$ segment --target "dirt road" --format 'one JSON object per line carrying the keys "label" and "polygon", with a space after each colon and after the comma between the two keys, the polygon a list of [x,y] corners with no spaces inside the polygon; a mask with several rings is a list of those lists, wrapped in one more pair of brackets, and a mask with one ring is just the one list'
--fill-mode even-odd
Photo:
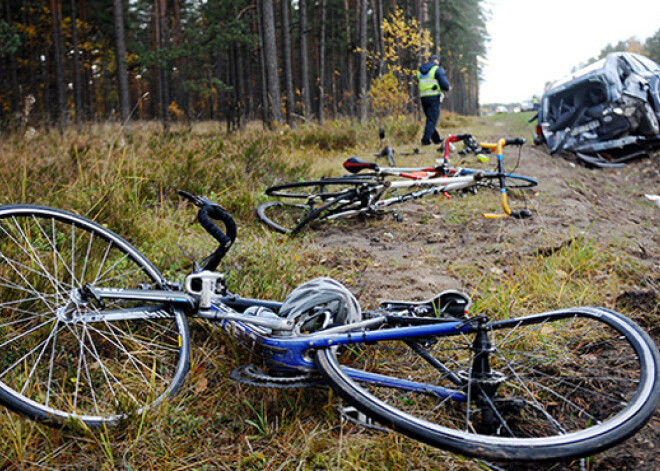
{"label": "dirt road", "polygon": [[[610,250],[636,268],[635,272],[609,301],[610,307],[620,308],[637,319],[658,339],[660,328],[652,322],[660,313],[660,209],[644,197],[645,193],[660,194],[660,153],[634,163],[623,169],[611,170],[589,170],[568,157],[551,157],[542,149],[525,145],[516,173],[536,177],[540,183],[526,201],[514,201],[511,206],[518,207],[526,204],[534,213],[534,218],[523,220],[487,220],[480,217],[482,209],[497,210],[497,197],[487,193],[448,201],[442,198],[410,203],[402,207],[404,222],[398,223],[388,216],[379,221],[353,221],[316,227],[315,242],[319,248],[333,254],[348,249],[357,267],[349,282],[363,305],[374,307],[380,299],[427,299],[442,289],[457,288],[472,292],[478,291],[479,278],[467,274],[456,267],[475,267],[486,274],[511,272],[520,259],[538,254],[550,254],[582,235],[600,248]],[[628,442],[595,458],[588,469],[658,469],[660,465],[660,414],[650,425]],[[562,465],[552,465],[549,469],[561,469]]]}

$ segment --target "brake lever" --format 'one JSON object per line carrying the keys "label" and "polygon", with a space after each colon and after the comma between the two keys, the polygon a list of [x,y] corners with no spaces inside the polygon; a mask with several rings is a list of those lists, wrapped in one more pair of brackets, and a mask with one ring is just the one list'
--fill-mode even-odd
{"label": "brake lever", "polygon": [[177,190],[177,193],[181,196],[192,202],[192,203],[198,207],[209,206],[216,206],[222,209],[222,210],[226,211],[222,206],[217,203],[210,200],[207,197],[199,195],[194,195],[185,191],[181,190]]}

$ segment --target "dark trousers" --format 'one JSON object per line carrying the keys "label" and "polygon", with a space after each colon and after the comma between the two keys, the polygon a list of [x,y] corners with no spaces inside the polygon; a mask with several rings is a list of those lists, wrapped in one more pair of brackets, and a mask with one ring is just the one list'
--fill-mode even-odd
{"label": "dark trousers", "polygon": [[429,97],[422,97],[421,100],[422,108],[426,117],[426,122],[422,139],[422,145],[430,145],[432,141],[435,144],[439,144],[441,140],[439,135],[435,128],[440,118],[440,114],[441,110],[440,105],[440,100],[438,96],[431,96]]}

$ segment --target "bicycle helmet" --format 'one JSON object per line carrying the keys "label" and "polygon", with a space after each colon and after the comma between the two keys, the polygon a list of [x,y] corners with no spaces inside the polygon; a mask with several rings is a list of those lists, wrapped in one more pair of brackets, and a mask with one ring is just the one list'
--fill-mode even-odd
{"label": "bicycle helmet", "polygon": [[[299,286],[287,296],[279,311],[280,316],[295,321],[301,331],[315,330],[333,325],[340,325],[354,323],[360,321],[362,317],[361,309],[358,302],[351,292],[340,283],[332,279],[323,277],[314,279]],[[317,316],[322,314],[326,317],[319,326]],[[314,324],[316,328],[310,329],[310,324]]]}

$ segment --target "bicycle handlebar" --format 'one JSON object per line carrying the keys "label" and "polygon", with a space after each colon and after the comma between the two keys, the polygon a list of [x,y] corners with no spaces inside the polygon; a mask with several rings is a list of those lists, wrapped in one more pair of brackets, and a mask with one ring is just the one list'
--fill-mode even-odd
{"label": "bicycle handlebar", "polygon": [[521,146],[525,144],[526,143],[526,139],[521,137],[518,137],[514,138],[506,138],[505,141],[505,146],[508,146],[512,145],[517,146]]}
{"label": "bicycle handlebar", "polygon": [[[203,196],[198,196],[179,190],[177,193],[187,199],[200,208],[197,216],[198,220],[202,226],[220,245],[212,254],[207,257],[202,269],[207,270],[214,271],[228,251],[235,240],[237,235],[237,228],[234,218],[221,206]],[[214,220],[223,222],[225,228],[225,232],[215,224]]]}
{"label": "bicycle handlebar", "polygon": [[481,147],[496,151],[496,153],[501,154],[503,147],[511,145],[522,146],[527,141],[521,137],[517,137],[515,138],[502,138],[497,141],[497,143],[480,143]]}
{"label": "bicycle handlebar", "polygon": [[449,135],[446,140],[445,143],[452,142],[463,141],[471,139],[473,137],[472,134],[466,133],[465,134]]}

